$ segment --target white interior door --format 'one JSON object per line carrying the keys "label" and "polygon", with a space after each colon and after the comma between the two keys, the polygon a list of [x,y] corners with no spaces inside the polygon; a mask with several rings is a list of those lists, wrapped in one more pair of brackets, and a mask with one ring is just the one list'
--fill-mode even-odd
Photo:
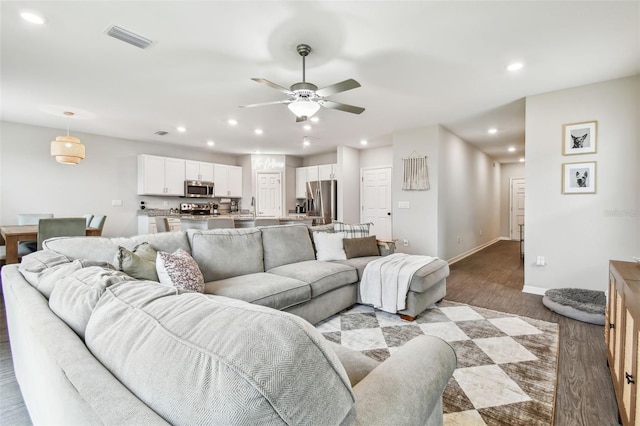
{"label": "white interior door", "polygon": [[510,201],[511,219],[510,218],[511,225],[510,227],[511,231],[510,239],[519,241],[521,239],[520,234],[520,224],[524,224],[525,206],[525,178],[516,178],[511,180],[511,194]]}
{"label": "white interior door", "polygon": [[392,171],[391,167],[383,167],[385,168],[365,169],[361,172],[362,180],[362,196],[361,219],[362,223],[373,223],[369,234],[374,235],[379,239],[392,239],[391,194],[391,175]]}
{"label": "white interior door", "polygon": [[281,182],[281,174],[277,172],[264,173],[260,172],[257,175],[257,216],[280,217],[282,212],[281,205],[282,201],[281,194],[282,189]]}

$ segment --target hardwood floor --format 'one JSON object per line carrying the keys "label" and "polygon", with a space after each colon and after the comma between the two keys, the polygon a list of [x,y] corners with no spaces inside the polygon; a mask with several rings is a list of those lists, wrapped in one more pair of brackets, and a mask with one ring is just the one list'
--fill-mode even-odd
{"label": "hardwood floor", "polygon": [[[617,409],[610,375],[606,363],[606,351],[603,327],[579,322],[553,313],[542,305],[541,296],[522,293],[524,269],[519,254],[519,242],[501,241],[452,265],[451,274],[447,282],[447,299],[495,310],[512,313],[560,324],[560,342],[558,380],[555,413],[555,426],[598,426],[617,425]],[[31,423],[15,380],[7,335],[4,302],[0,296],[0,425],[27,425]]]}
{"label": "hardwood floor", "polygon": [[519,255],[519,242],[500,241],[499,242],[452,265],[451,274],[447,280],[447,300],[459,302],[490,309],[516,314],[559,324],[560,336],[558,378],[554,425],[559,426],[599,426],[618,425],[617,407],[610,374],[606,362],[606,350],[603,327],[576,321],[554,313],[542,305],[542,296],[522,293],[524,278],[524,266]]}

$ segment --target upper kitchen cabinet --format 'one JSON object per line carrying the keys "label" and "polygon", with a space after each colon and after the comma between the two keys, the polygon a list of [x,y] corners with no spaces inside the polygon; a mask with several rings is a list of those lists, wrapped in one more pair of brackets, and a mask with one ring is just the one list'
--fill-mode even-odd
{"label": "upper kitchen cabinet", "polygon": [[215,197],[221,197],[242,198],[242,167],[219,164],[214,164],[214,171]]}
{"label": "upper kitchen cabinet", "polygon": [[306,191],[307,173],[307,169],[304,167],[297,167],[296,170],[296,199],[306,198]]}
{"label": "upper kitchen cabinet", "polygon": [[327,165],[322,165],[318,166],[318,180],[331,180],[335,179],[335,173],[336,165],[334,164],[325,164]]}
{"label": "upper kitchen cabinet", "polygon": [[185,160],[143,154],[138,156],[138,195],[153,195],[180,196],[184,196],[185,164]]}
{"label": "upper kitchen cabinet", "polygon": [[186,160],[185,163],[185,180],[207,181],[210,182],[214,181],[214,163],[209,163],[196,161]]}

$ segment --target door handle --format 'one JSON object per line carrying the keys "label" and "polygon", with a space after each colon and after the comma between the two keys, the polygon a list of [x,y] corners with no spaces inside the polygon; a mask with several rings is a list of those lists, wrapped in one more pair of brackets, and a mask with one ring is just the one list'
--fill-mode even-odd
{"label": "door handle", "polygon": [[388,212],[387,215],[390,216],[391,216],[391,212]]}

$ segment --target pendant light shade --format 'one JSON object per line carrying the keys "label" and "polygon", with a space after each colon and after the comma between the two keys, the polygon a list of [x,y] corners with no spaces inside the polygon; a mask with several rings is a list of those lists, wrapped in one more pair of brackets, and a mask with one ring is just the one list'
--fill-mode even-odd
{"label": "pendant light shade", "polygon": [[[56,137],[56,140],[51,142],[51,156],[55,157],[57,162],[64,164],[68,164],[77,165],[81,160],[85,158],[85,147],[78,138],[69,135],[68,121],[67,124],[67,136],[60,136]],[[64,114],[68,117],[73,116],[74,112],[65,111]]]}
{"label": "pendant light shade", "polygon": [[289,103],[288,107],[297,117],[301,117],[305,116],[309,118],[315,114],[320,108],[320,106],[318,103],[307,100],[298,100],[295,102]]}

